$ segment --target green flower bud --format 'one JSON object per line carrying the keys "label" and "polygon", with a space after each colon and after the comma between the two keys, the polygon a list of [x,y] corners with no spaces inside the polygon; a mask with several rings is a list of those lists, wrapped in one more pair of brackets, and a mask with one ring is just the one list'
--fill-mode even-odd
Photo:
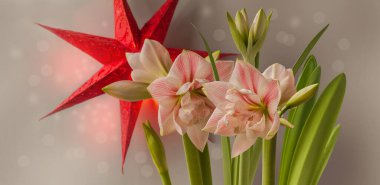
{"label": "green flower bud", "polygon": [[132,102],[138,101],[151,98],[151,96],[147,89],[147,88],[149,84],[138,82],[131,81],[127,80],[125,80],[121,81],[115,82],[101,89],[105,92],[105,93],[114,97],[124,100]]}
{"label": "green flower bud", "polygon": [[270,21],[271,14],[267,17],[263,9],[260,9],[256,15],[251,25],[248,24],[248,17],[245,9],[244,9],[237,12],[234,21],[229,13],[227,13],[228,22],[231,34],[235,44],[243,57],[244,61],[249,62],[253,64],[255,62],[255,58],[257,54],[260,50],[264,42],[266,36]]}
{"label": "green flower bud", "polygon": [[249,30],[249,27],[247,17],[246,11],[244,9],[242,10],[237,12],[235,17],[235,21],[237,29],[242,37],[242,38],[244,41],[246,45],[248,41]]}
{"label": "green flower bud", "polygon": [[286,104],[287,109],[289,109],[298,106],[303,103],[304,103],[314,96],[316,93],[318,89],[318,85],[320,84],[312,84],[314,85],[310,85],[300,90],[293,95]]}
{"label": "green flower bud", "polygon": [[166,159],[165,150],[163,145],[158,134],[157,134],[151,126],[149,121],[146,121],[143,125],[143,127],[147,143],[147,145],[151,155],[151,157],[159,173],[163,173],[168,171]]}
{"label": "green flower bud", "polygon": [[265,31],[266,33],[267,28],[266,23],[267,25],[267,17],[263,9],[260,9],[256,15],[253,21],[251,28],[253,36],[253,44],[255,44],[263,35]]}

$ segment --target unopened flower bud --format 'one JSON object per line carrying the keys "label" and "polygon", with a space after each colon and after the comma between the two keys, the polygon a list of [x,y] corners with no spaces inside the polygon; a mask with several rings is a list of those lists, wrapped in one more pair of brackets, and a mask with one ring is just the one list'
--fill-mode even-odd
{"label": "unopened flower bud", "polygon": [[317,91],[318,87],[319,84],[312,84],[314,85],[310,85],[300,90],[293,95],[286,104],[286,107],[289,109],[297,106],[307,101],[315,95]]}
{"label": "unopened flower bud", "polygon": [[151,126],[148,120],[143,125],[143,127],[147,143],[147,145],[151,155],[151,157],[157,169],[160,173],[168,170],[167,165],[165,151],[164,147],[158,135]]}

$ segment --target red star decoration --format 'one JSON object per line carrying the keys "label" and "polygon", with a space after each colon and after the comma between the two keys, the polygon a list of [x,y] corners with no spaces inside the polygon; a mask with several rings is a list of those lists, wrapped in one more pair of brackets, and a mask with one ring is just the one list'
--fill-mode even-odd
{"label": "red star decoration", "polygon": [[[130,75],[131,69],[125,57],[125,52],[139,52],[145,39],[152,39],[163,43],[165,38],[176,7],[178,0],[167,0],[143,27],[139,29],[130,9],[128,3],[124,0],[114,0],[114,11],[115,39],[97,36],[71,31],[54,28],[39,24],[44,28],[50,31],[59,37],[91,56],[103,65],[101,69],[52,111],[42,118],[48,117],[53,114],[103,94],[102,88],[114,82],[122,80],[131,80]],[[122,157],[122,165],[124,168],[125,159],[141,106],[142,102],[132,102],[120,101],[121,125]],[[182,52],[183,49],[175,48],[168,48],[171,58],[173,59]],[[208,54],[202,51],[195,51],[203,56]]]}

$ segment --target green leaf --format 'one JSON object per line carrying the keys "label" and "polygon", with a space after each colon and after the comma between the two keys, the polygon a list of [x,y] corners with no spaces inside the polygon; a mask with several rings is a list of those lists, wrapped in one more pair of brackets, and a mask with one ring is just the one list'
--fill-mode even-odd
{"label": "green leaf", "polygon": [[182,136],[183,146],[184,148],[187,165],[189,178],[190,178],[190,184],[193,185],[203,185],[202,172],[201,166],[200,163],[200,157],[197,149],[193,144],[186,133]]}
{"label": "green leaf", "polygon": [[131,81],[127,80],[125,80],[121,81],[115,82],[103,88],[102,90],[106,93],[114,97],[131,102],[138,101],[151,98],[151,96],[147,89],[147,88],[149,84]]}
{"label": "green leaf", "polygon": [[196,26],[192,24],[194,28],[199,34],[203,42],[207,52],[208,52],[208,57],[211,63],[213,71],[215,81],[219,81],[220,78],[219,77],[217,69],[215,62],[215,60],[212,52],[206,39],[200,31],[201,30],[198,30]]}
{"label": "green leaf", "polygon": [[202,175],[203,184],[206,185],[212,185],[212,178],[211,165],[209,151],[208,145],[206,145],[203,152],[198,151],[200,158],[201,167]]}
{"label": "green leaf", "polygon": [[[288,119],[294,126],[294,128],[286,128],[285,132],[282,153],[282,157],[281,162],[279,178],[279,185],[287,185],[287,182],[289,171],[290,166],[297,143],[305,122],[310,113],[315,102],[316,96],[314,96],[311,100],[291,110],[289,114]],[[313,56],[311,56],[306,63],[298,81],[297,85],[297,89],[299,90],[311,84],[318,83],[320,80],[321,70]]]}
{"label": "green leaf", "polygon": [[223,169],[224,185],[231,185],[233,184],[232,173],[233,173],[232,168],[231,156],[230,141],[229,137],[221,136],[221,142],[223,158]]}
{"label": "green leaf", "polygon": [[[224,184],[227,185],[231,185],[232,181],[231,173],[232,175],[231,168],[231,155],[230,142],[229,137],[226,137],[222,136],[221,139],[222,150],[223,156],[223,166],[224,180]],[[208,57],[211,63],[213,71],[215,81],[219,81],[219,75],[216,66],[213,54],[211,50],[207,41],[201,32],[193,25],[193,26],[198,32],[201,38],[208,53]]]}
{"label": "green leaf", "polygon": [[320,157],[317,167],[315,168],[314,177],[311,184],[309,185],[318,185],[319,181],[328,162],[336,143],[337,139],[339,135],[341,126],[339,125],[337,125],[332,131],[323,151],[322,155]]}
{"label": "green leaf", "polygon": [[318,33],[317,34],[310,42],[304,50],[303,52],[293,67],[293,73],[296,74],[297,74],[298,71],[300,67],[301,67],[305,60],[308,56],[310,52],[316,44],[328,27],[330,25],[327,25]]}
{"label": "green leaf", "polygon": [[293,157],[292,163],[289,172],[288,184],[295,185],[301,185],[310,184],[314,177],[315,168],[318,164],[320,155],[323,150],[333,128],[338,116],[344,97],[346,85],[346,78],[344,74],[340,74],[329,84],[321,95],[316,103],[305,124],[297,144]]}

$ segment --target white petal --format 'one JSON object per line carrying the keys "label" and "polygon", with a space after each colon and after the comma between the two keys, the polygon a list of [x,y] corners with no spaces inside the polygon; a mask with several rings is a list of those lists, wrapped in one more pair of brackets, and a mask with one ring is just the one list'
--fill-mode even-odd
{"label": "white petal", "polygon": [[146,70],[159,77],[161,77],[166,76],[171,66],[171,61],[169,53],[163,45],[156,41],[147,39],[142,47],[140,57],[140,61]]}
{"label": "white petal", "polygon": [[140,61],[140,53],[126,53],[126,57],[129,65],[130,65],[133,70],[139,69],[143,69],[143,67]]}
{"label": "white petal", "polygon": [[152,82],[156,79],[157,79],[157,77],[153,75],[149,72],[145,70],[137,69],[136,69],[131,72],[131,77],[133,81],[138,82],[146,83],[148,84]]}

